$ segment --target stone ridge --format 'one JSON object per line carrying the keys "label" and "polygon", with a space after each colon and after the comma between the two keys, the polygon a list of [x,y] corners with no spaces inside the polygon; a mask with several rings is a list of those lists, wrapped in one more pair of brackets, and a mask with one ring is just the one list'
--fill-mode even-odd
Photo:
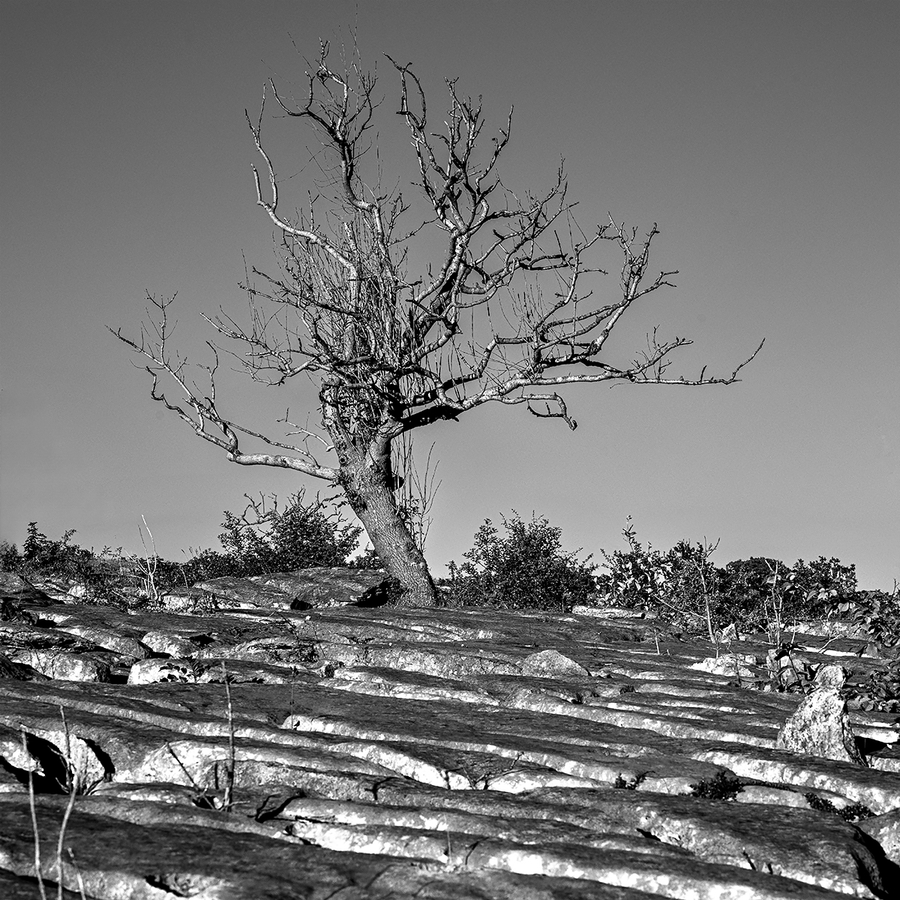
{"label": "stone ridge", "polygon": [[73,779],[78,790],[63,837],[63,896],[98,900],[192,898],[482,898],[486,900],[636,900],[651,897],[757,900],[900,896],[900,732],[896,715],[850,711],[835,697],[841,673],[826,666],[857,664],[860,642],[799,636],[804,664],[821,672],[813,697],[765,691],[767,644],[746,639],[716,650],[706,639],[678,639],[618,610],[587,615],[516,614],[478,609],[412,610],[349,604],[298,603],[282,576],[254,585],[228,583],[231,600],[220,607],[187,594],[163,609],[130,614],[107,607],[57,602],[28,586],[2,599],[0,630],[0,897],[37,897],[34,831],[27,785],[33,784],[43,876],[56,893],[58,840]]}

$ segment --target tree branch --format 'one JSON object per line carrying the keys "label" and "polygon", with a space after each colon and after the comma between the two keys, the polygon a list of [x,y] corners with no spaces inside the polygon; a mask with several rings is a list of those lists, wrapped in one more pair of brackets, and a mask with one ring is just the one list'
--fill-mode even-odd
{"label": "tree branch", "polygon": [[[310,476],[333,481],[337,476],[336,469],[319,465],[307,450],[275,441],[256,431],[230,421],[220,414],[216,404],[216,373],[219,364],[216,348],[209,344],[215,359],[214,365],[205,368],[208,376],[208,395],[204,396],[194,384],[188,382],[185,372],[187,360],[170,358],[167,344],[174,326],[169,325],[168,310],[176,297],[159,300],[148,294],[148,299],[157,312],[158,319],[148,310],[148,324],[156,336],[156,344],[150,343],[146,325],[142,328],[140,341],[135,341],[125,336],[121,330],[109,329],[119,340],[150,361],[144,368],[152,377],[151,399],[160,402],[189,426],[202,439],[224,450],[229,460],[242,465],[267,465],[294,469]],[[241,450],[239,433],[260,439],[269,445],[301,454],[299,458],[280,454],[246,453]],[[170,401],[160,386],[160,377],[167,374],[184,393],[186,406],[194,412],[190,415],[184,407]]]}
{"label": "tree branch", "polygon": [[[732,384],[762,350],[763,343],[727,377],[675,375],[671,369],[677,352],[692,342],[684,337],[661,339],[653,328],[645,348],[629,361],[613,360],[608,353],[609,337],[631,309],[665,287],[672,288],[675,271],[650,271],[651,250],[660,231],[656,223],[644,237],[613,219],[586,232],[576,221],[562,164],[545,192],[517,194],[502,182],[498,169],[512,133],[512,109],[488,143],[481,101],[463,95],[456,80],[446,81],[448,111],[438,131],[432,129],[424,87],[410,66],[388,57],[399,79],[399,115],[411,142],[419,219],[407,222],[414,210],[398,189],[386,193],[379,188],[380,169],[368,173],[367,141],[377,113],[376,79],[354,66],[341,75],[328,63],[329,44],[322,44],[302,101],[287,100],[270,81],[264,90],[257,119],[246,118],[262,165],[253,167],[256,201],[281,233],[282,272],[275,276],[245,266],[249,324],[242,325],[224,311],[206,319],[252,379],[278,388],[300,374],[318,381],[323,426],[340,458],[340,447],[369,448],[374,459],[398,435],[491,402],[524,406],[535,417],[560,419],[576,427],[559,389],[570,384],[624,383],[704,386]],[[216,346],[205,392],[186,380],[185,361],[168,354],[170,302],[151,299],[157,314],[137,342],[113,333],[150,362],[151,395],[239,464],[284,466],[333,481],[339,470],[319,464],[308,446],[314,434],[303,427],[300,448],[229,421],[215,405]],[[323,167],[336,196],[310,195],[308,211],[294,221],[284,216],[276,168],[261,136],[269,90],[282,112],[308,130],[308,145],[332,163]],[[171,378],[185,396],[180,405],[167,399],[160,378]],[[241,437],[259,440],[278,453],[248,453],[240,446]],[[618,278],[608,276],[604,260],[609,248],[618,253]]]}

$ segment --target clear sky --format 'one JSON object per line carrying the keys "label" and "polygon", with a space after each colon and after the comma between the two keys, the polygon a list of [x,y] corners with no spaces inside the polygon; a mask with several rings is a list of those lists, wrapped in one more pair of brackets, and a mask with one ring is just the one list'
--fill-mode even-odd
{"label": "clear sky", "polygon": [[[144,515],[162,555],[178,560],[191,548],[215,547],[223,510],[241,510],[243,494],[319,488],[291,472],[235,466],[148,398],[149,381],[105,325],[137,332],[146,292],[179,295],[178,348],[200,360],[207,332],[199,313],[242,310],[243,260],[272,269],[272,229],[254,201],[250,164],[256,160],[243,109],[257,110],[263,81],[299,82],[304,66],[291,41],[311,57],[320,38],[340,41],[355,26],[362,56],[378,66],[389,111],[396,86],[382,53],[415,64],[438,107],[443,77],[458,77],[463,92],[482,95],[494,125],[515,105],[513,139],[502,175],[518,189],[546,187],[563,155],[582,223],[622,219],[644,230],[659,222],[655,267],[680,270],[677,290],[655,295],[622,329],[616,352],[638,350],[653,325],[696,341],[680,357],[681,372],[694,376],[703,364],[724,375],[765,337],[765,349],[734,387],[582,387],[567,394],[579,430],[535,419],[519,407],[487,407],[418,435],[421,449],[434,442],[441,481],[427,553],[436,575],[466,550],[483,519],[533,511],[561,527],[568,549],[625,548],[619,532],[631,514],[640,538],[666,550],[681,538],[721,540],[715,562],[766,554],[791,562],[823,555],[857,565],[861,586],[888,589],[900,574],[900,67],[900,5],[895,2],[455,2],[232,1],[128,2],[2,0],[2,247],[0,343],[0,538],[21,544],[29,520],[52,538],[73,527],[82,546],[141,548],[137,528]],[[285,412],[302,422],[312,396],[227,380],[219,400],[237,419],[244,408],[262,426]],[[382,126],[385,151],[396,169],[412,162],[400,119],[387,113]],[[272,147],[280,173],[302,186],[307,158],[287,137]]]}

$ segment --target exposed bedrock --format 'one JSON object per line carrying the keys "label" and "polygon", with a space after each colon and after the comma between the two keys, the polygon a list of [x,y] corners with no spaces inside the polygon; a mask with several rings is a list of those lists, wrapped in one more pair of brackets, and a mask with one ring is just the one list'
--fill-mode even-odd
{"label": "exposed bedrock", "polygon": [[0,628],[0,897],[37,897],[35,843],[49,892],[61,878],[69,897],[118,898],[467,898],[635,900],[650,897],[757,900],[900,896],[900,729],[896,715],[848,710],[838,694],[843,674],[826,665],[859,666],[854,639],[799,634],[804,664],[823,673],[809,694],[771,692],[766,641],[736,640],[718,653],[708,640],[655,633],[653,623],[619,614],[531,615],[475,610],[399,610],[381,604],[378,579],[346,583],[328,571],[329,591],[347,591],[347,602],[334,601],[283,575],[264,583],[230,584],[221,606],[195,593],[156,611],[131,614],[106,607],[56,602],[22,582],[11,586]]}

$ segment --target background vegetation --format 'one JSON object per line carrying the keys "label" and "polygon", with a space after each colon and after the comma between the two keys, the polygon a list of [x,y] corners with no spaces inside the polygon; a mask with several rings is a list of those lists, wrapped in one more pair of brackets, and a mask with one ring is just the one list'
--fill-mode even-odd
{"label": "background vegetation", "polygon": [[[791,565],[775,558],[753,557],[718,566],[711,561],[717,545],[682,540],[665,552],[641,543],[630,520],[622,531],[626,549],[601,552],[601,564],[563,548],[561,530],[535,514],[527,521],[515,512],[502,519],[501,531],[489,518],[478,528],[461,564],[449,562],[450,577],[440,582],[443,604],[566,614],[577,606],[618,607],[655,618],[660,634],[705,633],[717,648],[743,633],[764,632],[777,657],[787,655],[793,669],[791,627],[812,620],[840,620],[867,641],[866,652],[884,661],[853,689],[861,704],[900,710],[900,592],[858,590],[854,565],[822,556],[811,562],[800,560]],[[0,546],[0,571],[16,573],[35,585],[90,602],[134,608],[155,604],[168,592],[187,589],[206,580],[223,576],[242,577],[321,566],[381,567],[372,550],[357,553],[361,529],[345,520],[342,506],[331,498],[309,500],[299,492],[280,507],[276,497],[251,499],[240,515],[225,510],[219,548],[195,551],[182,563],[158,558],[148,527],[144,556],[127,555],[107,547],[98,553],[73,543],[74,529],[52,540],[30,522],[21,550],[5,541]],[[803,689],[803,678],[796,685],[777,689]]]}
{"label": "background vegetation", "polygon": [[[666,552],[641,543],[630,520],[622,531],[626,549],[601,552],[602,564],[563,548],[561,530],[535,514],[527,521],[514,511],[498,527],[488,518],[477,530],[462,563],[449,562],[450,577],[441,583],[445,604],[567,613],[576,605],[616,606],[648,613],[673,626],[716,633],[733,624],[746,631],[786,629],[796,622],[827,618],[848,620],[868,633],[873,644],[885,650],[900,648],[900,597],[894,592],[857,590],[855,566],[822,556],[810,562],[798,560],[792,565],[767,556],[735,560],[718,567],[712,560],[716,545],[682,540]],[[172,562],[156,556],[148,529],[143,558],[106,547],[98,553],[73,543],[74,528],[51,540],[30,522],[21,550],[5,541],[0,546],[0,568],[37,582],[53,581],[89,601],[138,604],[148,600],[148,578],[158,594],[221,576],[245,577],[317,566],[381,567],[372,550],[356,554],[362,529],[346,521],[341,504],[330,498],[308,499],[302,491],[280,506],[276,497],[250,499],[241,514],[225,511],[219,538],[221,548],[192,551],[184,562]]]}

